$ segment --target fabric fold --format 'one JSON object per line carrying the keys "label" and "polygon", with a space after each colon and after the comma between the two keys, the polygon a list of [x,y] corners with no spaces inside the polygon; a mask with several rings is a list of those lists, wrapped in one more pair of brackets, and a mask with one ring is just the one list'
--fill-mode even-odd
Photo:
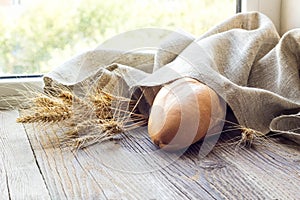
{"label": "fabric fold", "polygon": [[[266,134],[271,131],[284,132],[284,136],[299,140],[300,136],[299,132],[300,124],[296,114],[300,111],[300,80],[299,76],[300,66],[300,28],[290,31],[280,38],[271,20],[261,13],[255,12],[237,14],[214,27],[195,40],[191,35],[181,32],[171,34],[169,38],[163,41],[155,55],[133,51],[131,53],[106,49],[98,49],[78,56],[44,76],[45,88],[51,88],[54,84],[73,85],[80,84],[83,80],[101,78],[104,69],[110,66],[115,66],[109,73],[116,74],[133,90],[141,87],[149,89],[159,87],[167,83],[183,77],[191,77],[203,82],[217,92],[226,102],[230,106],[241,125]],[[150,92],[146,99],[149,103],[155,96],[156,92]],[[288,111],[291,118],[287,116],[280,117]]]}

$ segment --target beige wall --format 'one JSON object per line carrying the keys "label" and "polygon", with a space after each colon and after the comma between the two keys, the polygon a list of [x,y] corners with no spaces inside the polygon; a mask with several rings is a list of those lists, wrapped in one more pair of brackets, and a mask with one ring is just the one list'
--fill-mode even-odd
{"label": "beige wall", "polygon": [[269,17],[272,20],[276,27],[279,33],[282,35],[286,32],[292,29],[299,28],[300,28],[300,0],[242,0],[242,10],[243,12],[248,11],[258,11],[263,13]]}
{"label": "beige wall", "polygon": [[281,5],[281,1],[283,0],[242,0],[242,12],[251,11],[258,11],[264,14],[270,18],[273,22],[279,33],[281,29],[280,19]]}
{"label": "beige wall", "polygon": [[281,15],[281,33],[283,33],[289,30],[296,28],[300,28],[300,9],[299,11],[300,5],[300,1],[298,0],[282,0]]}

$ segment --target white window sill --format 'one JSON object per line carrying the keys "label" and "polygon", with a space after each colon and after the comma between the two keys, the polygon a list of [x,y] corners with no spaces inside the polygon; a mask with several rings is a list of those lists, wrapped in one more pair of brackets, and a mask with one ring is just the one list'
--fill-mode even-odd
{"label": "white window sill", "polygon": [[19,105],[22,101],[30,96],[30,93],[37,91],[41,91],[43,87],[43,81],[41,77],[37,77],[39,78],[18,78],[0,79],[0,109],[9,109],[14,108]]}

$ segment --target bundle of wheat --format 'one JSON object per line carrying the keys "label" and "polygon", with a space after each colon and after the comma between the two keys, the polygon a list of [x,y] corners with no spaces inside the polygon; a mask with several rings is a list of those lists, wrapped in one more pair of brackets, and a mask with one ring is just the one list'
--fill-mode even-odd
{"label": "bundle of wheat", "polygon": [[[24,109],[23,113],[17,120],[18,123],[33,123],[39,126],[50,125],[55,125],[59,124],[63,126],[65,131],[63,133],[59,138],[60,145],[77,149],[80,149],[113,138],[117,135],[146,124],[148,119],[143,115],[137,112],[137,106],[140,100],[141,99],[133,99],[113,94],[95,84],[95,86],[89,86],[83,95],[72,88],[64,86],[58,86],[53,90],[56,92],[35,93],[35,97],[29,98],[30,104],[29,108]],[[80,89],[87,88],[82,85]]]}

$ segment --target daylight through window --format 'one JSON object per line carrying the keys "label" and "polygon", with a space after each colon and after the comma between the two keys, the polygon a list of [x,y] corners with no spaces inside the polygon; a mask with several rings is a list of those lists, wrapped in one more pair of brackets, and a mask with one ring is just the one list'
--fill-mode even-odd
{"label": "daylight through window", "polygon": [[152,27],[174,30],[180,28],[196,36],[200,35],[213,26],[235,13],[235,0],[126,0],[122,1],[116,0],[105,1],[81,0],[0,0],[0,75],[23,74],[36,74],[45,73],[75,55],[94,48],[107,39],[117,34],[127,31],[139,28]]}

